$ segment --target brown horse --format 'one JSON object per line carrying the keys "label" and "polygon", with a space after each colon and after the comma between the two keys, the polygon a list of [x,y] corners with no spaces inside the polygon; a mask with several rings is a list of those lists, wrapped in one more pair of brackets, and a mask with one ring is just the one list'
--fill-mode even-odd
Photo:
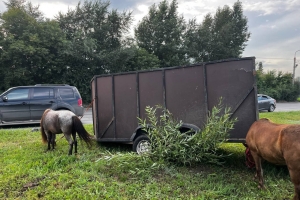
{"label": "brown horse", "polygon": [[248,132],[246,138],[246,143],[253,157],[255,164],[256,169],[256,173],[255,177],[258,178],[259,188],[264,188],[263,172],[261,162],[262,158],[263,159],[271,163],[279,165],[287,165],[291,179],[294,185],[295,193],[294,200],[300,200],[300,125],[276,124],[265,118],[263,118],[253,123]]}
{"label": "brown horse", "polygon": [[89,147],[91,145],[92,137],[85,129],[81,121],[73,112],[66,110],[55,111],[50,109],[44,111],[42,116],[40,125],[41,129],[42,140],[44,143],[48,142],[48,146],[47,150],[50,150],[51,143],[54,150],[56,134],[63,133],[70,146],[69,149],[69,155],[73,155],[72,154],[73,145],[75,145],[75,153],[77,153],[77,148],[76,131],[79,137],[79,138],[84,140]]}

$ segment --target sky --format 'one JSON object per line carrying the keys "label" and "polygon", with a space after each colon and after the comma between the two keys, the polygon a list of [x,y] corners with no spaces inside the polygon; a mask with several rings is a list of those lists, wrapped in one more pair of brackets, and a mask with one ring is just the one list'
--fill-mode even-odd
{"label": "sky", "polygon": [[[294,61],[294,57],[296,57],[296,63],[299,63],[299,67],[295,67],[295,77],[300,77],[300,4],[300,0],[239,0],[242,2],[244,13],[248,20],[248,24],[251,35],[244,52],[241,57],[255,57],[257,62],[262,62],[265,71],[273,70],[291,73],[293,73]],[[231,7],[238,0],[177,0],[178,4],[178,13],[183,16],[186,21],[195,18],[199,24],[202,22],[205,15],[209,13],[214,15],[217,9],[227,5]],[[120,11],[132,11],[134,21],[132,27],[136,26],[142,18],[148,14],[149,7],[155,3],[157,5],[162,0],[110,0],[110,8]],[[33,5],[39,5],[40,11],[48,18],[52,18],[60,12],[65,13],[70,9],[73,9],[81,0],[31,0]],[[6,11],[6,8],[2,0],[0,3],[0,12]]]}

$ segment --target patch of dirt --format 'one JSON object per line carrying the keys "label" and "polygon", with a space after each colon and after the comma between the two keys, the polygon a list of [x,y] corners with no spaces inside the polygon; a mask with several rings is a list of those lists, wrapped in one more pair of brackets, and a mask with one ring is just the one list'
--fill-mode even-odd
{"label": "patch of dirt", "polygon": [[39,177],[41,178],[37,178],[35,181],[27,183],[24,185],[23,186],[21,190],[21,192],[23,192],[31,188],[33,188],[39,185],[40,183],[45,177]]}

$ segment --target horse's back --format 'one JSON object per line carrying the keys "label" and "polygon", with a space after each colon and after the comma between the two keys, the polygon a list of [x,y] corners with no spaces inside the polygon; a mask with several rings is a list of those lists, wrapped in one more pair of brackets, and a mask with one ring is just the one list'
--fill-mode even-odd
{"label": "horse's back", "polygon": [[246,137],[246,141],[247,145],[253,153],[257,153],[261,157],[270,162],[277,164],[284,165],[285,161],[283,157],[283,151],[282,146],[285,133],[284,131],[289,125],[280,124],[276,124],[271,122],[267,119],[263,118],[253,123],[248,132]]}
{"label": "horse's back", "polygon": [[73,112],[66,110],[58,110],[60,111],[49,110],[44,117],[44,123],[43,125],[45,130],[48,130],[53,133],[56,134],[64,132],[68,132],[72,131],[72,117],[75,116],[76,116]]}

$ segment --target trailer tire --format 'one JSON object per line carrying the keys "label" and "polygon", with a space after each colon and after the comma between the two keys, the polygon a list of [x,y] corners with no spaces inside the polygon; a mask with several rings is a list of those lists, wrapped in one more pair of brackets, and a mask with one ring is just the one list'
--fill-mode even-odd
{"label": "trailer tire", "polygon": [[140,135],[134,140],[133,145],[133,151],[139,154],[139,155],[145,153],[149,153],[151,151],[151,147],[150,140],[147,135],[146,135],[142,134],[144,135]]}

